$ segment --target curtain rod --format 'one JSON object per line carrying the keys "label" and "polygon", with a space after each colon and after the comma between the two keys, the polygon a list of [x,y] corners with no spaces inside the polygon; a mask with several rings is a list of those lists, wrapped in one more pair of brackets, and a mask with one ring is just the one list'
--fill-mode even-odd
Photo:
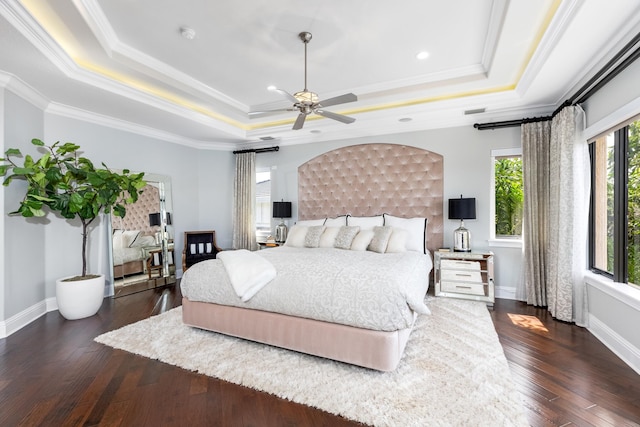
{"label": "curtain rod", "polygon": [[572,96],[568,99],[549,116],[536,117],[488,123],[477,123],[472,126],[479,130],[484,130],[519,126],[525,123],[530,123],[540,121],[550,120],[564,108],[567,106],[580,104],[585,101],[640,57],[640,46],[636,46],[640,41],[640,33],[639,33],[629,42]]}
{"label": "curtain rod", "polygon": [[274,146],[276,147],[259,148],[255,149],[248,149],[233,151],[233,154],[238,154],[254,152],[257,153],[272,152],[276,151],[275,152],[279,151],[279,146]]}

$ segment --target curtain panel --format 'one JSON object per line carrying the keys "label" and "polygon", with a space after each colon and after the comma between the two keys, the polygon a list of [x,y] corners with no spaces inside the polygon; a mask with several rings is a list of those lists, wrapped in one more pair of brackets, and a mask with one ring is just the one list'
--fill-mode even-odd
{"label": "curtain panel", "polygon": [[584,283],[584,274],[587,269],[588,207],[590,190],[589,159],[587,142],[581,138],[584,113],[580,107],[569,106],[560,111],[551,121],[522,124],[523,174],[525,197],[524,215],[525,239],[524,249],[525,261],[524,267],[527,302],[539,306],[546,306],[555,318],[585,326],[587,322],[586,293]]}
{"label": "curtain panel", "polygon": [[233,234],[232,245],[234,249],[240,249],[257,250],[257,246],[255,230],[255,197],[256,189],[255,152],[249,152],[236,154],[236,163],[234,185],[233,224]]}

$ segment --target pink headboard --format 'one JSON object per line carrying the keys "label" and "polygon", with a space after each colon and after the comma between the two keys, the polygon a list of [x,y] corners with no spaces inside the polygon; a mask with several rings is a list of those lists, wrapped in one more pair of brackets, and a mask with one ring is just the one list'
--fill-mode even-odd
{"label": "pink headboard", "polygon": [[144,235],[153,235],[159,228],[155,226],[150,226],[149,219],[149,213],[159,212],[160,206],[159,189],[152,185],[148,184],[143,188],[143,192],[139,196],[135,204],[126,206],[126,216],[122,218],[112,215],[112,229],[135,230],[141,230]]}
{"label": "pink headboard", "polygon": [[371,216],[385,213],[405,218],[418,217],[428,217],[427,246],[432,252],[443,245],[443,159],[442,155],[414,147],[392,144],[380,144],[376,143],[350,146],[334,150],[318,156],[298,167],[298,216],[299,220],[324,218],[347,214],[355,216]]}

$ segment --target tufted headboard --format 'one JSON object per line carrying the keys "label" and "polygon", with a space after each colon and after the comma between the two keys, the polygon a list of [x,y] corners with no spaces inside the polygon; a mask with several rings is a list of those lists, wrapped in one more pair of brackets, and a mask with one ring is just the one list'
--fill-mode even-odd
{"label": "tufted headboard", "polygon": [[418,148],[393,144],[374,143],[344,147],[320,155],[298,167],[298,216],[300,220],[330,217],[346,214],[357,216],[371,216],[385,213],[405,218],[418,217],[428,217],[427,248],[433,252],[443,245],[443,159],[442,155]]}
{"label": "tufted headboard", "polygon": [[158,229],[158,227],[150,226],[149,219],[149,213],[153,213],[158,212],[160,208],[159,189],[152,185],[148,184],[143,188],[143,192],[139,196],[135,204],[126,206],[126,216],[122,218],[112,215],[112,228],[126,230],[141,230],[144,235],[153,235]]}

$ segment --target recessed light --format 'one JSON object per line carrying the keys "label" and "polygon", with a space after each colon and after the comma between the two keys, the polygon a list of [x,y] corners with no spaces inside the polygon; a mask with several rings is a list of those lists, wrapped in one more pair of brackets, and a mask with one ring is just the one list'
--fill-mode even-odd
{"label": "recessed light", "polygon": [[412,121],[412,118],[406,117],[402,118],[401,118],[397,121],[402,122],[408,122]]}
{"label": "recessed light", "polygon": [[416,58],[420,60],[423,60],[428,58],[429,57],[429,53],[426,51],[422,51],[417,54],[416,53]]}
{"label": "recessed light", "polygon": [[269,85],[267,88],[267,90],[272,91],[273,91],[277,89],[277,87],[273,85]]}

